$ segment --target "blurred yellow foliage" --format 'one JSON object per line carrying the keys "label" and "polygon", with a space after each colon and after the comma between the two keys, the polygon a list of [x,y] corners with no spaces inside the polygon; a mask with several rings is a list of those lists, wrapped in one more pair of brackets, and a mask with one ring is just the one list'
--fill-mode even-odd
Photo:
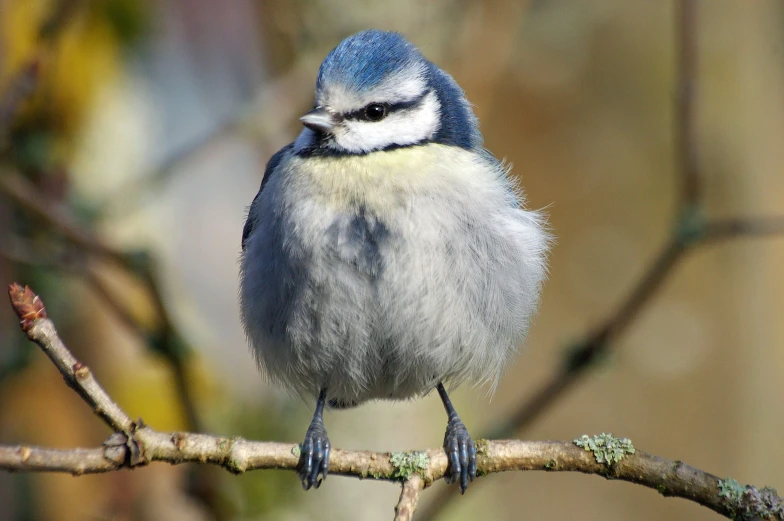
{"label": "blurred yellow foliage", "polygon": [[41,38],[41,27],[47,23],[59,0],[5,0],[2,4],[3,14],[0,18],[0,44],[3,50],[0,62],[0,91],[4,92],[8,85],[25,66],[36,60],[40,60],[38,85],[32,98],[26,103],[17,119],[17,125],[23,125],[27,121],[44,121],[56,134],[55,149],[62,160],[67,157],[71,142],[101,86],[116,79],[121,70],[120,42],[110,20],[99,10],[90,7],[89,3],[72,8],[59,22],[63,26],[54,31],[51,43]]}

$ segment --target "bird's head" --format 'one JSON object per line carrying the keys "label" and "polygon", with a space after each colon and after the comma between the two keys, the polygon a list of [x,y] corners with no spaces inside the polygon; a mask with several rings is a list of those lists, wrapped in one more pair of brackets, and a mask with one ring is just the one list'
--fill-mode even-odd
{"label": "bird's head", "polygon": [[477,120],[461,89],[449,75],[424,58],[418,49],[398,33],[368,30],[347,38],[331,51],[321,65],[317,79],[314,109],[300,118],[305,127],[295,143],[295,148],[300,155],[359,155],[379,151],[434,142],[469,149],[481,147],[482,140]]}

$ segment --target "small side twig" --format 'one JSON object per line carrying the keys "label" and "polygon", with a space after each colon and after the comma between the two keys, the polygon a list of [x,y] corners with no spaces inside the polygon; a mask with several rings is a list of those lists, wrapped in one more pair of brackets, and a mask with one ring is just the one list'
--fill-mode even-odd
{"label": "small side twig", "polygon": [[[117,312],[119,317],[146,341],[151,343],[155,350],[163,355],[172,369],[175,386],[183,408],[188,427],[193,430],[199,430],[201,426],[187,381],[184,354],[187,350],[184,338],[177,329],[165,303],[165,296],[156,279],[154,266],[150,260],[114,249],[106,245],[95,235],[79,225],[69,209],[62,204],[48,200],[40,194],[32,183],[12,170],[0,170],[0,191],[19,207],[59,232],[67,241],[87,255],[110,262],[141,282],[146,289],[159,324],[154,330],[134,322],[123,306],[115,301],[109,306]],[[116,300],[96,278],[93,271],[86,271],[87,280],[99,293],[102,298]]]}
{"label": "small side twig", "polygon": [[[22,329],[50,358],[68,383],[93,409],[98,417],[115,431],[101,447],[86,449],[56,449],[18,445],[0,445],[0,469],[23,472],[67,472],[77,475],[106,472],[145,465],[158,461],[173,464],[196,463],[217,465],[235,474],[257,469],[298,469],[300,453],[298,445],[272,442],[258,442],[193,433],[164,433],[147,426],[140,420],[134,422],[111,398],[86,367],[74,357],[59,337],[40,298],[28,288],[14,284],[8,288],[12,305],[20,320]],[[758,490],[751,486],[742,487],[733,480],[726,480],[676,461],[667,460],[636,450],[628,440],[603,435],[590,438],[586,436],[572,442],[558,441],[478,441],[477,472],[479,476],[497,472],[538,470],[582,472],[635,483],[658,490],[662,494],[692,500],[728,517],[750,514],[763,519],[784,519],[782,500],[772,489]],[[415,511],[420,491],[445,475],[448,463],[444,449],[426,450],[416,470],[402,469],[390,453],[333,449],[330,464],[330,474],[389,481],[404,481],[395,519],[409,520]]]}
{"label": "small side twig", "polygon": [[735,218],[716,220],[707,224],[704,230],[704,241],[709,242],[739,238],[744,236],[751,237],[761,237],[784,234],[784,216],[773,216],[775,217],[745,218]]}
{"label": "small side twig", "polygon": [[678,166],[681,172],[682,184],[681,206],[694,207],[700,203],[700,177],[697,152],[695,106],[695,84],[697,72],[697,40],[696,36],[697,20],[697,0],[681,0],[677,5],[675,12],[677,62],[677,105],[675,125]]}
{"label": "small side twig", "polygon": [[419,474],[415,474],[403,483],[399,500],[395,508],[395,521],[411,521],[417,508],[420,494],[424,487],[424,482],[422,478]]}
{"label": "small side twig", "polygon": [[557,373],[529,399],[517,407],[504,422],[487,434],[492,439],[511,436],[524,426],[529,424],[565,391],[570,388],[583,373],[583,369],[609,348],[609,342],[615,339],[627,328],[673,272],[675,267],[692,248],[712,243],[746,237],[784,236],[784,215],[771,217],[719,219],[699,225],[693,230],[694,236],[686,239],[676,234],[652,262],[645,275],[616,309],[603,323],[570,353],[563,370]]}
{"label": "small side twig", "polygon": [[129,432],[132,428],[132,421],[97,382],[88,367],[77,360],[71,353],[59,337],[52,322],[48,318],[45,308],[41,299],[28,288],[14,284],[9,287],[9,295],[12,306],[20,319],[22,329],[30,340],[36,343],[52,361],[63,376],[67,384],[79,394],[90,406],[96,415],[116,432]]}
{"label": "small side twig", "polygon": [[[608,352],[619,335],[629,327],[664,284],[687,253],[698,247],[714,242],[748,236],[767,236],[784,233],[784,216],[761,218],[737,218],[704,222],[699,210],[701,191],[696,136],[696,96],[695,89],[697,70],[697,0],[680,0],[676,8],[676,47],[677,59],[675,121],[676,168],[681,179],[681,197],[676,226],[671,236],[627,295],[614,310],[567,353],[565,363],[529,398],[524,400],[498,425],[490,429],[487,434],[490,439],[512,436],[531,423],[577,383],[597,359]],[[445,489],[427,504],[420,516],[420,521],[434,521],[456,495],[452,489]]]}
{"label": "small side twig", "polygon": [[106,246],[93,234],[79,226],[69,210],[61,204],[44,198],[31,182],[11,169],[5,168],[0,171],[0,192],[4,194],[17,206],[59,231],[68,241],[87,253],[109,260],[125,267],[130,261],[127,255],[117,252]]}

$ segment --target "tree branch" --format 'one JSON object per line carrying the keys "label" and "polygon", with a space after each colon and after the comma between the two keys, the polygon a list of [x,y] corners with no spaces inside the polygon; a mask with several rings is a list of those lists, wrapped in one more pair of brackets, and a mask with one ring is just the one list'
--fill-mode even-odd
{"label": "tree branch", "polygon": [[774,216],[772,217],[750,218],[733,218],[718,220],[708,223],[705,227],[703,241],[717,241],[738,238],[743,236],[756,237],[761,237],[784,234],[784,216]]}
{"label": "tree branch", "polygon": [[395,521],[411,521],[418,505],[419,497],[420,493],[424,487],[424,482],[422,478],[419,474],[415,474],[403,483],[399,500],[395,508]]}
{"label": "tree branch", "polygon": [[143,326],[135,322],[124,307],[95,277],[94,271],[88,270],[83,271],[88,283],[104,298],[111,301],[110,306],[124,323],[130,326],[154,350],[163,356],[172,369],[176,389],[190,429],[200,430],[200,422],[186,378],[185,356],[189,350],[183,335],[178,331],[165,303],[165,297],[156,279],[154,266],[152,260],[143,255],[123,252],[106,245],[94,234],[80,226],[70,210],[64,205],[48,200],[40,194],[32,183],[12,170],[2,169],[0,173],[0,193],[4,193],[13,203],[60,233],[73,245],[86,254],[112,263],[142,283],[148,294],[159,323],[155,328]]}
{"label": "tree branch", "polygon": [[682,192],[681,205],[694,207],[699,204],[701,192],[697,151],[695,105],[695,88],[697,69],[697,0],[681,0],[677,5],[675,11],[677,62],[677,81],[676,142],[678,159],[682,180]]}
{"label": "tree branch", "polygon": [[[764,228],[773,234],[777,226],[744,225],[749,221],[737,220],[733,228],[734,234],[725,229],[729,223],[703,223],[698,212],[700,189],[699,166],[697,158],[694,120],[696,60],[696,35],[697,8],[695,0],[681,0],[676,7],[677,72],[676,139],[678,166],[682,180],[682,198],[676,226],[670,239],[661,249],[642,276],[614,311],[573,347],[561,369],[531,398],[522,402],[502,424],[491,430],[491,437],[508,437],[531,422],[575,383],[586,370],[609,349],[612,342],[633,322],[662,286],[684,255],[701,240],[712,240],[736,236],[756,231],[759,236]],[[429,514],[424,519],[433,519]]]}
{"label": "tree branch", "polygon": [[[263,442],[193,433],[163,433],[131,419],[100,385],[86,366],[75,358],[59,337],[40,298],[28,288],[14,284],[9,287],[10,299],[25,334],[43,350],[56,366],[66,381],[114,432],[100,448],[63,450],[19,445],[0,445],[0,469],[23,472],[66,472],[76,475],[100,473],[146,465],[153,462],[213,464],[235,473],[261,469],[280,469],[295,470],[299,464],[299,446],[294,444]],[[602,434],[593,438],[585,436],[573,442],[553,441],[479,441],[477,467],[479,476],[497,472],[538,470],[579,472],[632,482],[657,490],[664,495],[689,499],[728,517],[755,516],[767,519],[784,519],[784,509],[781,498],[773,490],[742,487],[732,480],[725,480],[677,461],[671,461],[638,451],[628,441]],[[396,520],[410,520],[416,508],[420,491],[445,475],[448,463],[446,455],[441,448],[406,454],[416,457],[402,457],[388,453],[333,449],[329,473],[360,478],[404,482],[396,512]]]}
{"label": "tree branch", "polygon": [[[532,396],[520,403],[506,419],[487,433],[486,437],[492,439],[512,437],[522,428],[533,421],[576,383],[593,363],[610,349],[611,343],[630,325],[674,271],[675,267],[686,254],[700,245],[743,237],[762,237],[776,235],[784,236],[784,216],[753,218],[732,218],[701,223],[691,212],[684,214],[678,228],[640,279],[614,312],[610,314],[604,322],[568,353],[562,369],[554,373],[546,383]],[[420,517],[420,521],[430,521],[436,519],[449,502],[458,495],[451,489],[445,489],[428,504]]]}
{"label": "tree branch", "polygon": [[29,339],[37,344],[52,361],[63,376],[68,386],[78,393],[90,406],[96,415],[116,432],[129,433],[133,428],[133,422],[98,383],[87,366],[78,361],[68,349],[59,337],[52,321],[48,319],[47,313],[41,299],[31,291],[29,287],[23,288],[15,284],[8,287],[12,306],[21,320],[21,327]]}
{"label": "tree branch", "polygon": [[[675,8],[676,58],[677,63],[676,80],[675,130],[676,168],[681,179],[681,196],[676,225],[670,238],[619,306],[570,350],[562,366],[534,395],[522,401],[499,425],[489,430],[488,438],[510,437],[533,421],[572,387],[602,355],[612,348],[612,343],[637,317],[664,284],[684,256],[697,247],[713,242],[747,236],[767,236],[784,233],[784,216],[764,218],[736,218],[704,222],[700,210],[701,187],[696,134],[696,121],[697,29],[698,12],[696,0],[680,0]],[[453,489],[445,489],[429,503],[420,517],[421,521],[435,520],[451,499],[457,497]]]}

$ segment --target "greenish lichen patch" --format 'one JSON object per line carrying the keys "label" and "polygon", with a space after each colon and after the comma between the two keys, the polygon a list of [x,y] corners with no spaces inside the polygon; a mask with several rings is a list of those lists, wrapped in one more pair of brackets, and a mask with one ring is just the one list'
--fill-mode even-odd
{"label": "greenish lichen patch", "polygon": [[292,447],[291,452],[295,457],[299,458],[301,454],[301,449],[300,445],[294,445],[296,446]]}
{"label": "greenish lichen patch", "polygon": [[395,479],[407,480],[415,473],[423,474],[427,468],[429,463],[429,457],[426,452],[416,451],[408,452],[395,452],[390,455],[390,462],[394,468],[391,477]]}
{"label": "greenish lichen patch", "polygon": [[240,474],[244,473],[246,469],[244,465],[241,465],[239,460],[233,458],[227,459],[227,467],[230,472],[234,474]]}
{"label": "greenish lichen patch", "polygon": [[738,481],[730,477],[718,480],[719,496],[727,501],[727,503],[732,504],[738,503],[742,500],[744,492],[746,491],[746,486],[740,485]]}
{"label": "greenish lichen patch", "polygon": [[218,442],[219,451],[220,450],[226,453],[230,453],[236,443],[242,439],[240,438],[221,438]]}
{"label": "greenish lichen patch", "polygon": [[618,438],[608,433],[603,433],[591,437],[583,434],[579,439],[572,440],[575,445],[593,453],[597,463],[609,466],[619,462],[628,454],[634,454],[636,451],[631,441],[627,438]]}
{"label": "greenish lichen patch", "polygon": [[742,521],[761,518],[769,518],[784,519],[784,504],[775,489],[768,487],[760,489],[750,485],[742,485],[733,478],[727,478],[718,480],[719,497],[722,499],[722,503],[731,511],[734,519]]}

